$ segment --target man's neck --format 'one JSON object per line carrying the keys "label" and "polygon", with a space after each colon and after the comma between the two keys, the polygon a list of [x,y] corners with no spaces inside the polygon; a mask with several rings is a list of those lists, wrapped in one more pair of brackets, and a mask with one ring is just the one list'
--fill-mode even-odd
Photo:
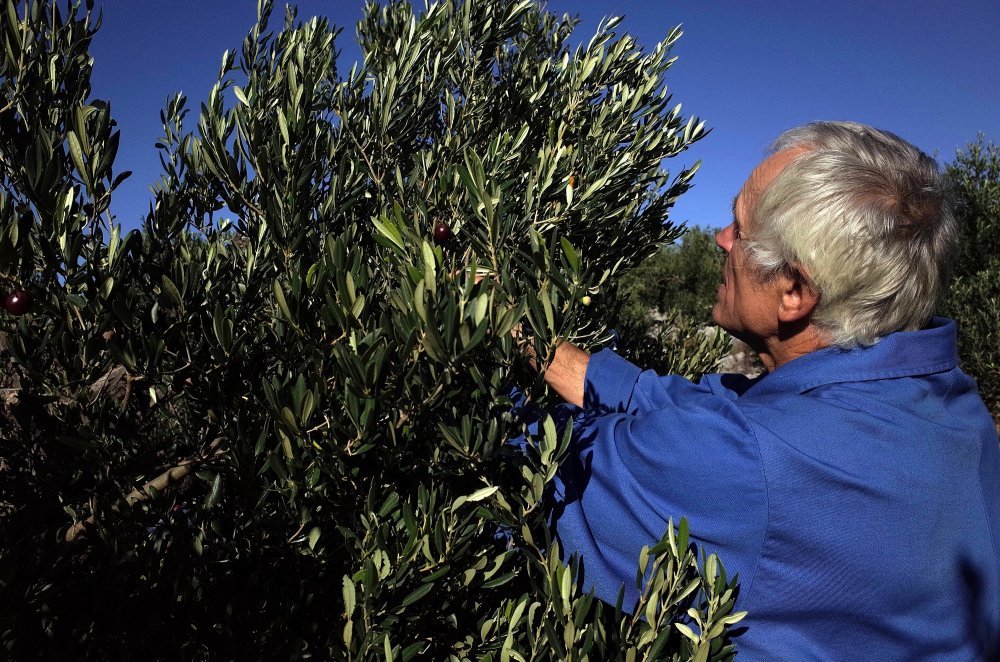
{"label": "man's neck", "polygon": [[765,339],[757,350],[761,360],[768,372],[772,372],[783,365],[795,359],[831,345],[826,336],[810,324],[805,327],[785,337],[778,336]]}

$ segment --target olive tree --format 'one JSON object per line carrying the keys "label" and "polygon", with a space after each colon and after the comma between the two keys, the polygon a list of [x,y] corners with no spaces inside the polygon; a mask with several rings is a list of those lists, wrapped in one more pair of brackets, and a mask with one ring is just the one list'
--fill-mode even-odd
{"label": "olive tree", "polygon": [[[703,123],[683,116],[665,86],[678,29],[647,51],[608,19],[585,45],[570,45],[575,22],[524,0],[446,0],[417,11],[405,1],[369,5],[357,31],[365,60],[346,70],[335,60],[340,31],[322,19],[299,20],[291,8],[276,29],[269,0],[241,47],[223,54],[218,80],[199,105],[174,95],[162,110],[161,176],[140,229],[124,233],[108,209],[115,188],[127,174],[113,170],[119,136],[108,101],[91,99],[89,45],[100,23],[89,4],[6,0],[0,87],[0,276],[11,293],[0,316],[0,527],[0,642],[12,659],[74,655],[95,659],[633,659],[728,659],[736,587],[715,558],[698,552],[683,520],[636,559],[639,604],[602,605],[577,584],[580,559],[563,558],[548,528],[548,490],[573,435],[546,416],[537,429],[527,427],[514,400],[519,392],[545,408],[557,403],[510,333],[517,326],[531,339],[543,373],[560,338],[593,348],[606,341],[620,303],[617,279],[679,233],[666,217],[694,172],[665,166],[703,134]],[[682,373],[704,363],[689,355]]]}

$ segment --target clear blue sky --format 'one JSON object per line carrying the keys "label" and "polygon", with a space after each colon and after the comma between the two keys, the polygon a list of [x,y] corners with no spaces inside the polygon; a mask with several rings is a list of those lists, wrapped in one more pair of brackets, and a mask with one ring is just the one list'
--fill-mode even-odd
{"label": "clear blue sky", "polygon": [[[683,23],[685,33],[673,51],[679,58],[667,80],[684,112],[701,116],[713,130],[696,148],[678,158],[685,164],[704,161],[692,190],[679,201],[670,219],[714,228],[728,223],[729,201],[771,140],[782,130],[803,122],[821,119],[851,119],[894,131],[945,162],[980,132],[1000,141],[1000,0],[602,0],[549,0],[549,10],[581,16],[575,39],[588,40],[602,16],[624,15],[622,27],[647,47],[664,37],[672,26]],[[94,41],[94,96],[109,99],[123,135],[115,171],[134,170],[134,174],[117,192],[111,209],[126,227],[135,227],[149,204],[148,186],[158,178],[160,169],[154,143],[160,134],[159,112],[168,96],[182,90],[196,107],[214,83],[224,49],[238,47],[255,17],[256,0],[104,0],[104,26]],[[359,58],[354,27],[364,4],[359,0],[304,0],[297,3],[300,17],[324,15],[345,28],[339,42],[342,72]]]}

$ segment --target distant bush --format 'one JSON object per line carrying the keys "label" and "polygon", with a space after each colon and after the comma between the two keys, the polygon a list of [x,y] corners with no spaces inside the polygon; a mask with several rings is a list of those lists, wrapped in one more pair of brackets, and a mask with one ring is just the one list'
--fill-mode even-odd
{"label": "distant bush", "polygon": [[618,287],[623,303],[618,317],[619,349],[622,354],[637,364],[660,373],[682,374],[690,378],[698,378],[701,374],[717,370],[719,362],[730,350],[730,336],[714,327],[712,311],[723,268],[724,254],[715,244],[713,230],[696,227],[687,228],[677,243],[666,246],[623,277]]}
{"label": "distant bush", "polygon": [[957,203],[956,212],[962,235],[961,247],[954,263],[954,280],[942,303],[942,313],[956,319],[958,323],[960,356],[963,369],[976,379],[982,396],[996,419],[1000,420],[1000,255],[996,252],[1000,244],[1000,147],[980,135],[977,140],[958,152],[955,160],[945,168]]}
{"label": "distant bush", "polygon": [[680,315],[694,323],[708,325],[713,323],[711,315],[722,273],[724,254],[715,244],[713,230],[693,227],[687,229],[679,242],[666,247],[646,260],[624,278],[621,290],[627,301],[622,310],[621,319],[624,324],[648,324],[655,319]]}
{"label": "distant bush", "polygon": [[944,304],[946,313],[958,321],[960,359],[963,370],[975,378],[984,401],[996,420],[1000,421],[1000,260],[995,260],[991,267],[956,279]]}

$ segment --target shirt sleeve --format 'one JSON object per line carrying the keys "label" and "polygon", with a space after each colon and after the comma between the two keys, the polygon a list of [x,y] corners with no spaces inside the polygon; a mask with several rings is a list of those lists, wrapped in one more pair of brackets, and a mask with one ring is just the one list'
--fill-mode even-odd
{"label": "shirt sleeve", "polygon": [[694,539],[721,558],[730,576],[739,571],[744,581],[749,580],[760,553],[767,520],[767,491],[760,451],[753,430],[735,400],[713,392],[712,388],[678,377],[662,377],[643,372],[612,353],[599,352],[593,356],[587,372],[588,396],[585,409],[575,418],[572,453],[561,466],[555,492],[554,525],[565,555],[578,554],[584,562],[584,588],[594,588],[598,597],[613,603],[621,586],[625,588],[625,608],[629,608],[638,595],[635,580],[640,548],[656,543],[665,532],[670,518],[676,526],[682,516],[688,519]]}
{"label": "shirt sleeve", "polygon": [[642,371],[636,366],[610,350],[606,349],[590,355],[585,375],[583,408],[587,410],[608,411],[627,411],[629,402],[638,379]]}
{"label": "shirt sleeve", "polygon": [[[737,392],[741,391],[751,382],[741,375],[710,375],[695,383],[679,375],[661,376],[650,370],[644,371],[611,350],[606,349],[592,355],[589,359],[585,376],[583,409],[600,412],[622,412],[640,415],[661,408],[668,408],[685,402],[688,397],[700,395],[715,395],[735,400]],[[722,387],[721,379],[729,379],[737,388]]]}

